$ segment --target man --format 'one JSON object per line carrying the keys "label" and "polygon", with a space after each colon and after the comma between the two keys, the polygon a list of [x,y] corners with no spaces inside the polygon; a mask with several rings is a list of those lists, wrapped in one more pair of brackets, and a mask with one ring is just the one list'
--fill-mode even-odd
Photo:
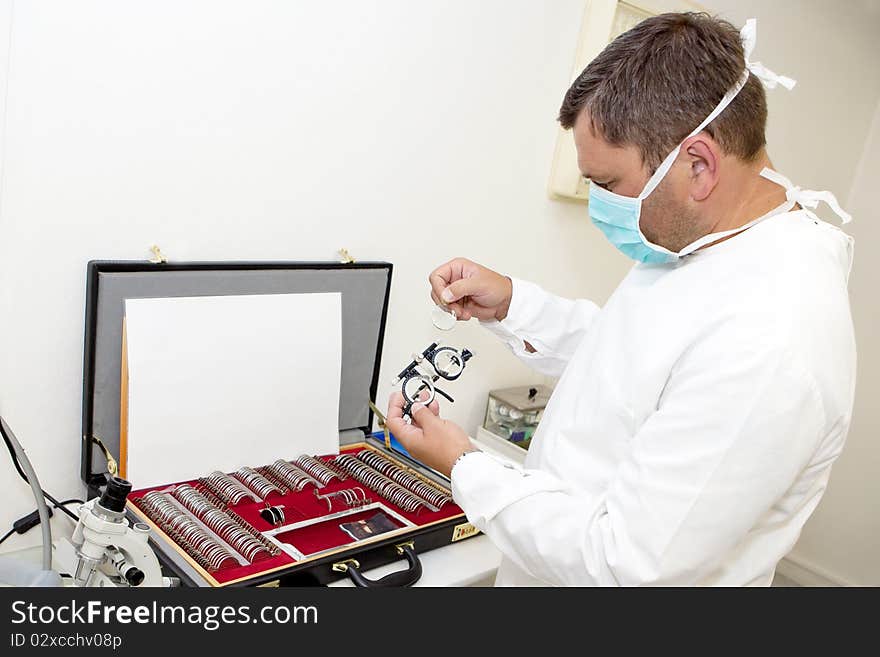
{"label": "man", "polygon": [[561,377],[531,444],[524,470],[508,467],[476,449],[461,428],[438,417],[438,407],[414,407],[411,425],[403,421],[400,395],[390,400],[389,427],[415,457],[450,475],[455,501],[504,554],[497,585],[767,585],[825,491],[831,465],[842,450],[854,401],[855,347],[846,288],[851,262],[851,238],[808,211],[822,198],[849,220],[830,194],[802,191],[772,169],[765,147],[766,101],[762,84],[793,86],[794,82],[747,60],[754,42],[754,21],[740,35],[730,24],[702,14],[668,14],[648,19],[611,43],[572,84],[563,101],[559,121],[574,132],[580,170],[590,181],[589,216],[611,242],[637,262],[602,309],[589,301],[560,299],[530,283],[506,277],[461,258],[446,263],[429,275],[434,302],[448,306],[461,321],[476,317],[538,371]]}

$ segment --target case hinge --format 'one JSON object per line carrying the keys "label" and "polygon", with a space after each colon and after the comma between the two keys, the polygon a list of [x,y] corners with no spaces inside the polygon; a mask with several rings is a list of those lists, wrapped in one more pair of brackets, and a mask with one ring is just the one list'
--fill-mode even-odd
{"label": "case hinge", "polygon": [[161,251],[158,245],[151,245],[150,250],[153,254],[153,258],[150,259],[149,262],[155,264],[164,264],[168,262],[167,258]]}
{"label": "case hinge", "polygon": [[90,439],[94,443],[100,448],[104,455],[106,461],[109,474],[116,475],[118,471],[118,464],[117,462],[106,446],[99,437],[93,435]]}
{"label": "case hinge", "polygon": [[387,449],[391,449],[390,434],[386,424],[386,419],[384,415],[372,401],[368,399],[368,403],[370,408],[377,417],[378,426],[383,430],[384,438],[384,444]]}

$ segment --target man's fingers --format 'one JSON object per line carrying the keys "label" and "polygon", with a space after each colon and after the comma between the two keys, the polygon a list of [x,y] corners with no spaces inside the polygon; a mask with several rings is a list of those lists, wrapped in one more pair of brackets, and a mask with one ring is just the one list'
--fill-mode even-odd
{"label": "man's fingers", "polygon": [[[400,391],[396,391],[390,396],[388,410],[386,416],[386,424],[390,424],[391,420],[403,420],[403,409],[406,405],[406,401],[403,395]],[[428,407],[434,415],[439,415],[439,402],[435,398]],[[419,397],[423,400],[428,398],[429,394],[427,390],[424,390],[419,393]]]}
{"label": "man's fingers", "polygon": [[461,313],[461,305],[456,303],[452,304],[448,304],[440,299],[434,291],[432,290],[430,294],[431,298],[435,305],[453,314],[458,319]]}
{"label": "man's fingers", "polygon": [[389,404],[386,419],[390,420],[393,418],[398,418],[402,419],[403,415],[403,408],[406,403],[404,396],[400,391],[396,391],[389,397]]}
{"label": "man's fingers", "polygon": [[405,448],[409,451],[412,445],[423,437],[423,433],[420,428],[412,424],[408,424],[401,418],[388,418],[386,425],[393,436],[401,442]]}
{"label": "man's fingers", "polygon": [[442,292],[454,279],[454,273],[451,265],[452,261],[442,265],[436,269],[429,275],[428,279],[431,286],[432,292],[437,298],[439,303],[440,296]]}
{"label": "man's fingers", "polygon": [[421,404],[414,404],[411,410],[411,414],[413,421],[413,423],[422,429],[428,429],[436,423],[442,422],[438,415],[432,409]]}
{"label": "man's fingers", "polygon": [[494,308],[485,308],[474,301],[472,297],[469,297],[462,302],[462,313],[460,319],[466,321],[474,317],[481,319],[488,319],[494,316]]}
{"label": "man's fingers", "polygon": [[454,314],[457,319],[461,316],[462,308],[460,303],[448,303],[439,297],[448,284],[448,280],[441,277],[436,278],[432,276],[431,281],[432,285],[431,294],[432,301],[438,306]]}
{"label": "man's fingers", "polygon": [[465,258],[458,257],[441,265],[431,272],[428,278],[433,291],[442,299],[442,291],[454,282],[473,274],[476,267],[474,263]]}
{"label": "man's fingers", "polygon": [[462,278],[452,282],[440,293],[440,297],[445,303],[450,304],[470,295],[475,294],[479,291],[480,282],[474,278]]}
{"label": "man's fingers", "polygon": [[450,303],[442,302],[442,306],[449,312],[451,312],[455,316],[457,320],[461,319],[463,311],[461,303]]}

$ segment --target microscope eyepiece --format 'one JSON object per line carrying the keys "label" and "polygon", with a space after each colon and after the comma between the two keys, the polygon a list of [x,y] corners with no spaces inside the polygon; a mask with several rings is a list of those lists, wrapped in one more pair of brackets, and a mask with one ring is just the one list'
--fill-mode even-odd
{"label": "microscope eyepiece", "polygon": [[129,585],[135,587],[140,585],[144,581],[145,577],[144,573],[138,568],[132,566],[125,572],[124,576]]}
{"label": "microscope eyepiece", "polygon": [[132,488],[132,484],[126,480],[116,476],[113,476],[108,483],[106,488],[101,497],[99,503],[102,507],[110,511],[120,512],[124,510],[127,497]]}

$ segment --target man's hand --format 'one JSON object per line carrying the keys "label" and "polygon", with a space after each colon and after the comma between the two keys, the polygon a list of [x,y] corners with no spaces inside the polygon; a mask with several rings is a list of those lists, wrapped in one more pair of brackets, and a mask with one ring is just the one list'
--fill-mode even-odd
{"label": "man's hand", "polygon": [[414,458],[448,477],[455,462],[462,453],[476,449],[464,431],[455,423],[439,418],[439,406],[435,400],[430,406],[415,404],[411,410],[412,424],[407,424],[403,418],[403,409],[406,403],[402,393],[396,392],[391,396],[385,425]]}
{"label": "man's hand", "polygon": [[456,258],[440,266],[429,275],[429,281],[431,285],[431,296],[435,304],[448,308],[460,321],[466,321],[474,317],[483,320],[495,319],[501,321],[507,316],[512,294],[512,279],[463,258]]}

